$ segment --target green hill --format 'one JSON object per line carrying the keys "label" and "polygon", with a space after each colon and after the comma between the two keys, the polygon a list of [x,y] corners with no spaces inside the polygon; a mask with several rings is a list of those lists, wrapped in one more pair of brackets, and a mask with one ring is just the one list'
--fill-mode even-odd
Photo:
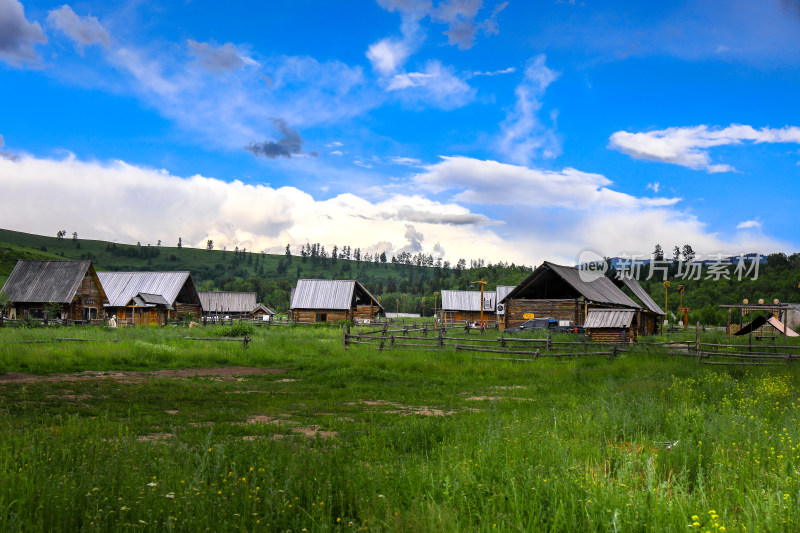
{"label": "green hill", "polygon": [[0,246],[8,246],[8,271],[0,271],[7,276],[17,259],[91,259],[98,270],[120,271],[169,270],[189,270],[200,290],[231,290],[256,292],[260,301],[280,311],[288,309],[290,290],[299,278],[342,279],[357,279],[383,302],[387,309],[409,312],[432,312],[434,293],[446,289],[468,289],[470,283],[483,277],[491,284],[486,287],[490,291],[496,284],[515,285],[531,271],[526,267],[492,265],[477,269],[466,269],[463,261],[459,268],[450,268],[404,264],[358,261],[331,257],[263,254],[246,251],[214,250],[153,245],[128,245],[96,240],[51,237],[0,229]]}

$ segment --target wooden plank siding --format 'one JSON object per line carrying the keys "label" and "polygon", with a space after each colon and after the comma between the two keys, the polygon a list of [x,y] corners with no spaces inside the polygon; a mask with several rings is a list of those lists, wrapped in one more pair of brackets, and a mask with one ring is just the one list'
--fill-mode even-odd
{"label": "wooden plank siding", "polygon": [[593,341],[603,343],[622,343],[635,342],[637,338],[636,328],[632,326],[629,328],[593,328],[587,331],[586,335]]}
{"label": "wooden plank siding", "polygon": [[352,320],[352,310],[336,310],[314,309],[294,309],[292,312],[292,318],[295,322],[302,323],[331,322],[343,321],[348,320]]}

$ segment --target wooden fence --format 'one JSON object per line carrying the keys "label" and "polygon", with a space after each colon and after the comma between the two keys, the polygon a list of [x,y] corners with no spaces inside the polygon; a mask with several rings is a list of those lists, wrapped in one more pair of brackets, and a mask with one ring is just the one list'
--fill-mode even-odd
{"label": "wooden fence", "polygon": [[390,328],[388,323],[377,329],[368,329],[360,328],[353,334],[348,326],[343,327],[343,344],[345,348],[351,345],[371,345],[380,350],[402,347],[410,347],[433,350],[439,350],[445,348],[482,353],[507,355],[516,357],[484,357],[499,360],[524,361],[533,361],[540,357],[572,357],[590,355],[602,355],[614,357],[623,349],[619,344],[602,345],[583,339],[579,341],[554,341],[548,330],[546,338],[521,338],[502,335],[494,339],[477,338],[472,332],[477,331],[467,326],[455,325],[432,327],[414,327]]}

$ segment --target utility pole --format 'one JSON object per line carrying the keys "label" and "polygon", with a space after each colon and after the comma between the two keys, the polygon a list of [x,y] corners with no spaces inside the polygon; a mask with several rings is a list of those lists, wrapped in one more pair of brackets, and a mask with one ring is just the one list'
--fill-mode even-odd
{"label": "utility pole", "polygon": [[485,282],[482,277],[480,281],[471,282],[470,285],[474,285],[479,284],[481,292],[480,313],[480,320],[482,326],[484,322],[483,314],[484,310],[484,286],[489,282]]}

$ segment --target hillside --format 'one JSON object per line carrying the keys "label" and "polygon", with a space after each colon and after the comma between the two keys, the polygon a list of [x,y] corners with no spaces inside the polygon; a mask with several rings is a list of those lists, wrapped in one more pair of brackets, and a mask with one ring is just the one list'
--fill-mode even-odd
{"label": "hillside", "polygon": [[[446,289],[470,289],[470,283],[482,279],[488,281],[487,290],[493,290],[496,285],[516,285],[530,273],[530,267],[500,264],[469,268],[460,260],[455,268],[402,264],[360,261],[318,256],[308,257],[150,245],[124,245],[95,240],[50,237],[0,229],[0,283],[4,282],[17,259],[91,259],[98,270],[126,271],[161,270],[189,270],[200,290],[232,290],[257,292],[259,301],[282,312],[288,308],[290,291],[298,278],[357,279],[379,298],[387,310],[432,314],[434,293]],[[734,274],[730,279],[707,279],[708,272],[704,269],[700,280],[688,280],[675,275],[674,268],[670,272],[669,309],[675,316],[679,315],[680,298],[677,287],[684,284],[683,305],[691,309],[689,321],[712,325],[724,325],[728,314],[718,305],[741,302],[745,297],[752,302],[762,299],[770,303],[776,298],[783,302],[800,302],[800,254],[770,254],[765,264],[760,264],[756,279],[752,273],[739,281]],[[661,279],[641,280],[644,287],[660,306],[664,306],[664,290]]]}
{"label": "hillside", "polygon": [[165,270],[189,270],[200,290],[232,290],[257,292],[259,301],[280,311],[288,309],[290,290],[298,278],[341,279],[357,279],[379,298],[388,309],[409,312],[432,312],[434,293],[446,289],[469,289],[469,282],[485,278],[490,284],[485,287],[490,290],[498,284],[515,285],[531,271],[525,267],[492,265],[470,270],[463,263],[457,268],[360,261],[318,256],[276,255],[234,250],[230,251],[151,245],[127,245],[95,240],[50,237],[0,229],[0,245],[9,247],[9,273],[17,258],[36,259],[91,259],[98,270],[121,271]]}

